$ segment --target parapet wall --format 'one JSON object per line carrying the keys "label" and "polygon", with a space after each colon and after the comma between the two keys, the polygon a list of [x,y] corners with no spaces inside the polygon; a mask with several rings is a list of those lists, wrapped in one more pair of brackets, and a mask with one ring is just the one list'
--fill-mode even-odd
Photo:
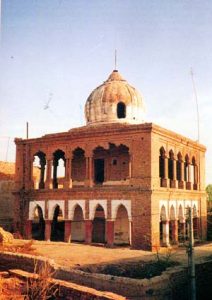
{"label": "parapet wall", "polygon": [[[4,266],[11,269],[21,269],[25,271],[32,272],[34,271],[35,262],[40,264],[44,264],[48,263],[55,272],[53,278],[60,280],[64,280],[99,290],[113,292],[124,296],[128,299],[155,299],[153,300],[179,299],[183,300],[188,298],[188,275],[187,268],[179,266],[167,269],[161,276],[157,276],[150,279],[144,279],[140,280],[100,274],[86,273],[79,270],[75,270],[70,268],[58,266],[53,260],[46,259],[46,258],[20,254],[6,253],[0,252],[0,265]],[[212,260],[196,265],[197,293],[199,299],[210,299],[209,295],[212,295]]]}

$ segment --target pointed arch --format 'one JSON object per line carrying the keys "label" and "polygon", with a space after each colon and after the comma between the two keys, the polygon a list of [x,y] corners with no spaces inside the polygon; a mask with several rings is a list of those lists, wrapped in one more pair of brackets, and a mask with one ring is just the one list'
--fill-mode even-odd
{"label": "pointed arch", "polygon": [[173,205],[171,205],[170,210],[170,212],[169,217],[170,215],[169,219],[171,220],[175,220],[176,218],[176,214],[175,209]]}
{"label": "pointed arch", "polygon": [[32,238],[36,240],[44,240],[45,234],[45,223],[42,208],[38,205],[37,204],[34,208],[33,212],[32,229]]}
{"label": "pointed arch", "polygon": [[183,160],[181,152],[178,152],[177,156],[176,167],[176,178],[178,182],[178,188],[182,189],[183,187],[183,173],[182,175],[183,171],[182,173],[183,167],[182,169],[183,165]]}
{"label": "pointed arch", "polygon": [[46,154],[40,150],[34,154],[33,157],[33,176],[34,188],[37,189],[43,189],[45,188],[46,172]]}
{"label": "pointed arch", "polygon": [[114,224],[114,243],[117,244],[121,245],[124,244],[129,244],[130,242],[130,234],[129,232],[130,228],[128,212],[126,207],[122,204],[120,204],[117,208],[115,221]]}
{"label": "pointed arch", "polygon": [[72,159],[72,171],[71,177],[73,181],[73,185],[76,185],[80,183],[81,182],[85,183],[84,182],[86,175],[86,163],[85,152],[82,148],[78,147],[71,153],[73,154]]}
{"label": "pointed arch", "polygon": [[54,241],[64,241],[65,225],[63,211],[57,203],[54,208],[53,218],[51,226],[51,240]]}
{"label": "pointed arch", "polygon": [[164,147],[162,146],[159,151],[159,169],[160,185],[162,187],[166,187],[167,185],[167,183],[165,179],[166,172],[165,167],[166,153]]}
{"label": "pointed arch", "polygon": [[160,213],[160,217],[161,221],[165,221],[169,218],[167,218],[167,214],[166,209],[164,205],[162,205],[161,208]]}
{"label": "pointed arch", "polygon": [[95,210],[95,212],[93,222],[92,238],[92,242],[97,243],[105,243],[106,240],[105,237],[106,232],[105,231],[106,221],[104,209],[100,204],[97,204]]}
{"label": "pointed arch", "polygon": [[57,189],[63,187],[63,182],[65,177],[65,173],[66,165],[65,153],[63,150],[59,149],[57,149],[53,154],[53,159],[52,172],[53,184],[53,188]]}
{"label": "pointed arch", "polygon": [[85,239],[85,225],[83,213],[82,207],[78,204],[76,204],[74,208],[74,212],[72,221],[71,232],[71,239],[72,241],[83,242]]}

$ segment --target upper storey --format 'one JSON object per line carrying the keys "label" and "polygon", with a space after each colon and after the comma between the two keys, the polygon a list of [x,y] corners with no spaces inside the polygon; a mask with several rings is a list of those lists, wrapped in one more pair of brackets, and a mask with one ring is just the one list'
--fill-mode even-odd
{"label": "upper storey", "polygon": [[86,123],[89,125],[93,125],[101,123],[120,123],[139,124],[144,122],[143,118],[145,109],[144,108],[144,104],[140,93],[125,80],[122,77],[117,70],[114,70],[106,81],[101,85],[94,89],[86,101],[85,110]]}

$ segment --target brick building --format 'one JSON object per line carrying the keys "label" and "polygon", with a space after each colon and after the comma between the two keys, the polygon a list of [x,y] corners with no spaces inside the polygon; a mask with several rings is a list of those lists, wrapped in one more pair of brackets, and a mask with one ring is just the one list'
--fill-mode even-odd
{"label": "brick building", "polygon": [[[186,207],[193,207],[195,238],[204,240],[206,236],[206,214],[205,175],[205,147],[185,137],[151,123],[143,123],[144,107],[142,98],[137,90],[127,83],[121,76],[118,71],[114,70],[107,80],[93,91],[87,100],[85,107],[86,126],[75,128],[63,133],[50,134],[34,139],[16,139],[16,189],[15,193],[16,201],[16,228],[23,231],[27,238],[31,238],[62,241],[76,241],[88,243],[105,243],[109,246],[124,244],[129,244],[134,248],[152,249],[154,246],[175,244],[185,239],[187,234],[187,222]],[[39,165],[40,171],[39,181],[33,180],[33,167],[35,163]]]}

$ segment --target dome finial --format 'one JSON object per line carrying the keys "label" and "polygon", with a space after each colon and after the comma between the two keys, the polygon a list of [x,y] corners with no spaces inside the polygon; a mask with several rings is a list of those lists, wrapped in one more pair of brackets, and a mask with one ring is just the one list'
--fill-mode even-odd
{"label": "dome finial", "polygon": [[114,71],[118,70],[117,69],[117,49],[115,49],[115,67]]}

